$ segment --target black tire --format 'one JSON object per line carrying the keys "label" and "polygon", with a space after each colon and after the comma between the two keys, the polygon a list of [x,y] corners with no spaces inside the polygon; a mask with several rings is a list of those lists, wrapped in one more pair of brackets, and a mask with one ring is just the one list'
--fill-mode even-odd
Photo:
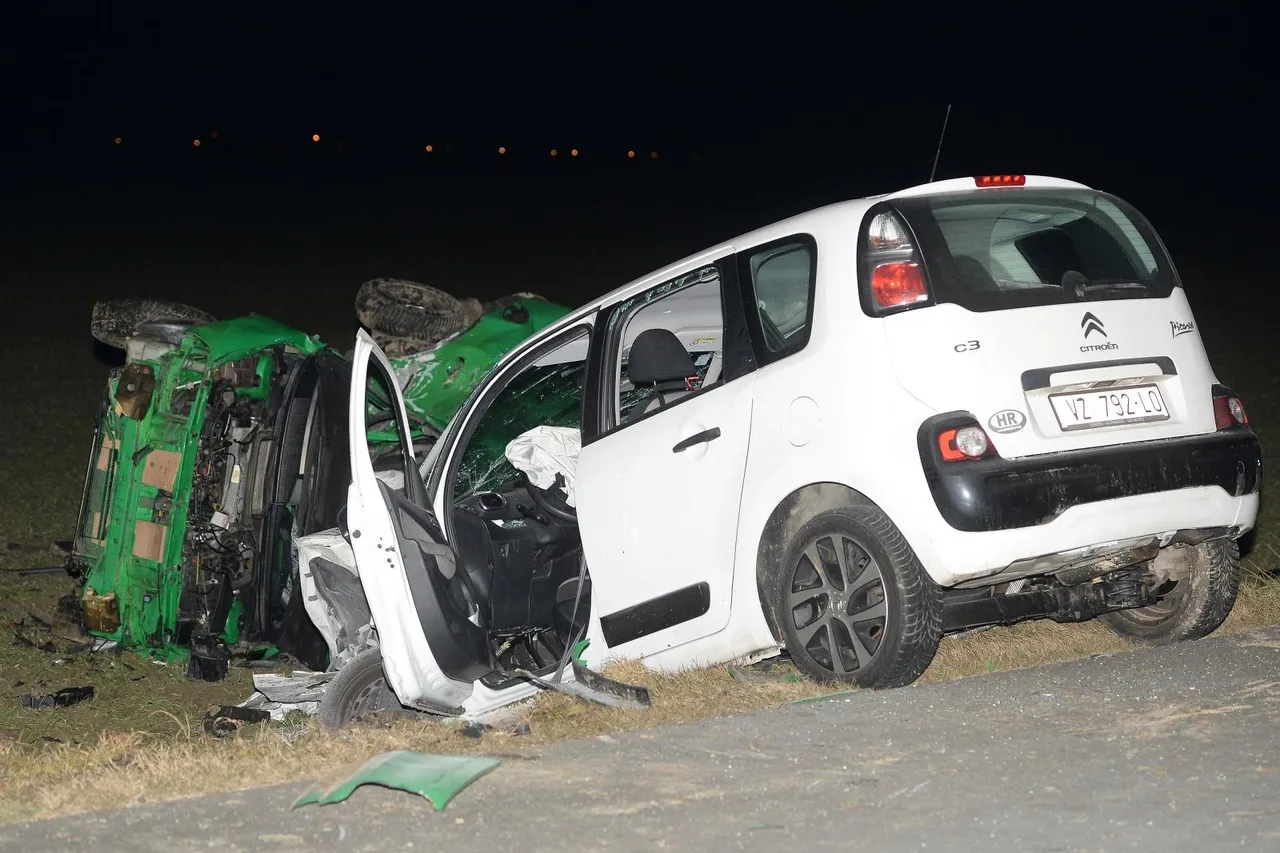
{"label": "black tire", "polygon": [[374,648],[362,652],[344,666],[328,684],[318,708],[317,715],[322,724],[331,729],[341,729],[367,715],[380,712],[401,715],[416,715],[414,710],[402,706],[385,679],[380,649]]}
{"label": "black tire", "polygon": [[1238,594],[1241,570],[1238,541],[1231,539],[1221,538],[1206,541],[1194,546],[1182,546],[1173,550],[1180,552],[1167,557],[1187,560],[1186,576],[1169,585],[1161,601],[1149,607],[1119,611],[1102,615],[1097,618],[1117,635],[1147,645],[1163,645],[1203,638],[1219,628],[1231,612]]}
{"label": "black tire", "polygon": [[101,299],[92,306],[90,329],[92,336],[101,343],[121,349],[125,348],[127,340],[134,335],[140,325],[163,321],[199,325],[217,321],[213,315],[192,306],[173,301],[131,297]]}
{"label": "black tire", "polygon": [[355,309],[359,322],[373,332],[392,338],[407,339],[420,342],[422,347],[429,346],[474,324],[484,311],[476,299],[460,300],[445,292],[431,286],[403,279],[380,278],[364,282],[357,291]]}
{"label": "black tire", "polygon": [[[881,510],[868,502],[822,511],[802,526],[788,541],[777,564],[763,569],[760,588],[772,623],[795,664],[810,677],[820,682],[843,682],[866,688],[893,688],[914,682],[932,662],[942,635],[942,596],[899,530]],[[841,589],[836,590],[831,569],[840,577]],[[821,565],[813,566],[814,554]]]}

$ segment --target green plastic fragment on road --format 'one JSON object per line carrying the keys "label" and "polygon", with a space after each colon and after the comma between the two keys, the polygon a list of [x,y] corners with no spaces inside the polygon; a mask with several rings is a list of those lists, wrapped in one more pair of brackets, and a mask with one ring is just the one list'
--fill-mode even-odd
{"label": "green plastic fragment on road", "polygon": [[418,794],[430,801],[436,811],[441,811],[461,790],[500,765],[502,760],[492,758],[436,755],[410,751],[392,751],[374,757],[366,762],[353,774],[326,787],[322,784],[313,787],[294,802],[291,808],[318,803],[324,805],[345,801],[360,785],[372,784]]}

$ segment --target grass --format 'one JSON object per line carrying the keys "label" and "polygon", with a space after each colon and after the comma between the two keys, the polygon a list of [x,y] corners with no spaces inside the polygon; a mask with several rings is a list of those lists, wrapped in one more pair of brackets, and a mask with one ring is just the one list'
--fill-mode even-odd
{"label": "grass", "polygon": [[[0,355],[6,364],[28,366],[9,373],[0,432],[0,644],[0,821],[8,822],[315,777],[390,748],[519,755],[565,738],[585,737],[751,711],[836,690],[806,681],[747,682],[733,679],[724,667],[664,677],[633,666],[611,674],[650,687],[655,707],[645,712],[609,710],[546,693],[520,711],[532,732],[521,737],[495,730],[478,740],[460,735],[456,724],[412,722],[366,725],[339,734],[317,729],[304,720],[246,728],[238,737],[218,740],[204,734],[200,723],[209,705],[239,703],[251,693],[251,671],[234,666],[227,681],[209,685],[188,680],[180,667],[155,665],[130,654],[90,654],[57,616],[57,599],[72,589],[70,578],[60,574],[23,576],[6,570],[57,563],[48,544],[69,537],[75,518],[94,413],[106,369],[76,331],[73,345],[19,316],[0,315]],[[1036,622],[945,638],[922,682],[934,682],[1124,650],[1127,646],[1096,623],[1070,625]],[[1264,313],[1231,324],[1201,316],[1201,331],[1219,376],[1243,395],[1268,457],[1279,444],[1280,400]],[[1274,504],[1264,503],[1249,562],[1250,576],[1223,633],[1280,623],[1280,586],[1268,572],[1280,562],[1280,522]],[[349,285],[335,296],[320,289],[308,316],[273,310],[278,317],[336,341],[350,340],[331,318],[349,316]],[[23,708],[22,694],[90,684],[98,691],[92,700],[59,710]],[[119,289],[215,306],[222,280],[184,281],[181,293],[131,282]],[[8,284],[39,294],[41,281],[11,277]],[[370,269],[347,277],[354,282],[386,272]],[[88,300],[71,320],[81,322],[88,313]],[[10,645],[19,634],[35,646]]]}
{"label": "grass", "polygon": [[[327,731],[300,713],[273,724],[246,728],[232,738],[214,739],[201,732],[201,717],[208,703],[239,701],[249,692],[237,675],[223,685],[193,685],[176,672],[155,672],[120,655],[105,664],[69,663],[72,672],[100,678],[105,696],[61,711],[4,710],[6,725],[22,724],[22,735],[0,738],[0,824],[259,786],[324,778],[383,751],[402,748],[440,753],[525,757],[548,744],[755,711],[792,701],[843,692],[846,688],[785,677],[795,671],[787,664],[772,666],[761,680],[739,680],[725,666],[666,675],[630,663],[610,669],[610,676],[649,687],[654,707],[644,711],[603,708],[553,693],[542,693],[520,708],[509,726],[528,722],[529,733],[517,736],[506,726],[488,731],[479,739],[463,735],[457,722],[374,720],[341,732]],[[1071,625],[1031,622],[944,638],[933,663],[919,683],[932,683],[1133,649],[1095,622]],[[1233,612],[1219,634],[1237,633],[1280,622],[1280,585],[1252,569]],[[60,743],[45,740],[48,731],[79,731],[80,737]],[[108,707],[123,715],[107,724],[102,709]],[[47,654],[25,648],[19,657]]]}

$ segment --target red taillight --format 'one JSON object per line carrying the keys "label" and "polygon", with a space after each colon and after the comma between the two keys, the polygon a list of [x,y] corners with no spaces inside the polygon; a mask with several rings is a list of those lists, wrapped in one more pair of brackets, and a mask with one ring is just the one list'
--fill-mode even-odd
{"label": "red taillight", "polygon": [[911,262],[892,262],[878,264],[874,269],[872,275],[872,293],[879,308],[895,307],[925,301],[928,297],[926,284],[919,264]]}
{"label": "red taillight", "polygon": [[997,455],[985,433],[980,426],[975,424],[942,431],[937,438],[938,449],[944,461],[953,462],[983,458]]}
{"label": "red taillight", "polygon": [[1218,430],[1247,425],[1248,419],[1243,404],[1237,396],[1219,396],[1214,398],[1213,404],[1215,419],[1215,426]]}
{"label": "red taillight", "polygon": [[975,183],[978,188],[1000,187],[1013,186],[1024,186],[1026,181],[1026,175],[989,175],[975,177]]}

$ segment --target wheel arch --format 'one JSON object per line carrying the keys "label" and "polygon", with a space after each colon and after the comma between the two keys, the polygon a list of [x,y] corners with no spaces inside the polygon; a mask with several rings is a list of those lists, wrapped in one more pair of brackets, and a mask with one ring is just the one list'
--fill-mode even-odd
{"label": "wheel arch", "polygon": [[875,505],[872,501],[860,492],[845,484],[833,481],[811,483],[793,490],[778,503],[769,516],[760,534],[756,554],[755,575],[757,596],[770,631],[776,642],[782,642],[783,636],[765,596],[763,585],[766,570],[775,562],[792,537],[811,518],[821,512],[855,504]]}

